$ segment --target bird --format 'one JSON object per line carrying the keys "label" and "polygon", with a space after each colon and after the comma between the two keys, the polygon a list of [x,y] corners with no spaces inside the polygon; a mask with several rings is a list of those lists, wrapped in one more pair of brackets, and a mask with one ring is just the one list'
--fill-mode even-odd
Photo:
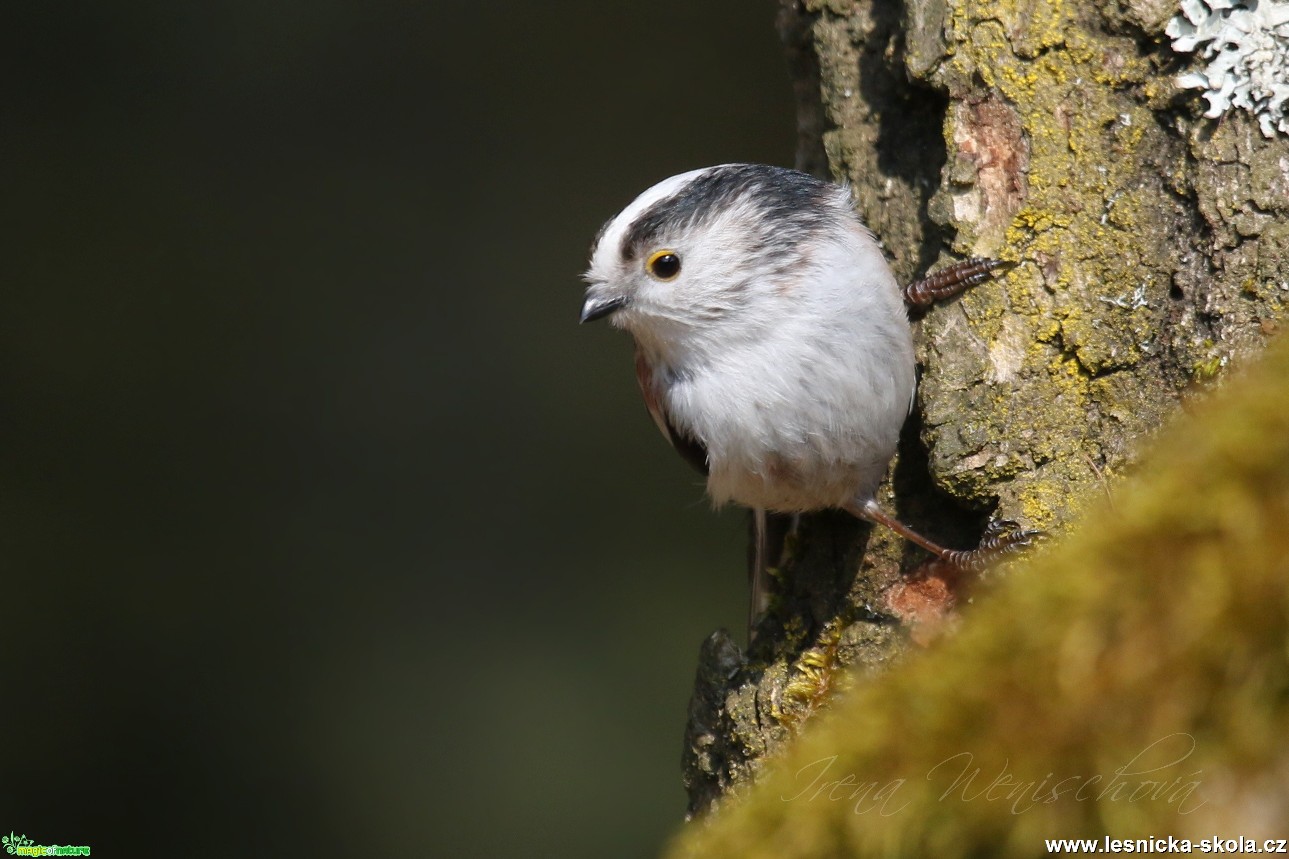
{"label": "bird", "polygon": [[903,524],[879,505],[875,496],[894,455],[902,427],[915,402],[916,364],[908,306],[922,307],[982,282],[1004,264],[991,259],[970,258],[901,289],[875,237],[858,216],[849,188],[787,167],[733,163],[684,172],[650,186],[601,228],[592,245],[580,322],[603,319],[630,334],[635,344],[635,374],[647,409],[663,436],[706,478],[706,491],[716,507],[733,502],[752,509],[755,528],[748,627],[768,605],[767,515],[838,509],[889,528],[953,566],[974,567],[998,553],[1026,545],[1036,532],[1005,528],[990,530],[979,549],[948,550]]}

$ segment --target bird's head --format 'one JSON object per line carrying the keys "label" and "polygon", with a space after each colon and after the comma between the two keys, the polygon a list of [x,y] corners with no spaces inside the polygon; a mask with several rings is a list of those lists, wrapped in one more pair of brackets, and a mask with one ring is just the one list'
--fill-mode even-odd
{"label": "bird's head", "polygon": [[819,277],[819,267],[829,262],[828,248],[865,232],[854,214],[848,190],[794,170],[759,165],[733,164],[702,169],[671,177],[648,189],[602,228],[593,245],[581,322],[604,318],[632,333],[645,349],[670,362],[759,335],[782,316],[782,303],[801,300],[802,286]]}

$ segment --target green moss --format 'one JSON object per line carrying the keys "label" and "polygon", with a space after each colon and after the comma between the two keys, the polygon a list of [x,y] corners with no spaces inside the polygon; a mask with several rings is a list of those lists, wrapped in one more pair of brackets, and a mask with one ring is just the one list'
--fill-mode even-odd
{"label": "green moss", "polygon": [[1222,360],[1220,356],[1215,355],[1202,361],[1196,363],[1191,369],[1191,375],[1197,381],[1208,381],[1216,378],[1222,367]]}
{"label": "green moss", "polygon": [[724,859],[872,856],[1042,856],[1044,838],[1278,837],[1289,806],[1283,738],[1289,715],[1289,505],[1289,342],[1281,342],[1250,377],[1235,381],[1166,436],[1110,506],[1102,502],[1064,541],[1020,563],[973,606],[957,635],[848,691],[768,767],[761,782],[708,821],[688,827],[667,855]]}
{"label": "green moss", "polygon": [[781,698],[772,706],[772,715],[784,726],[796,732],[819,709],[827,704],[830,698],[848,684],[852,676],[843,669],[839,652],[845,625],[835,619],[824,628],[813,646],[803,651],[794,661],[788,671],[788,679],[783,688]]}

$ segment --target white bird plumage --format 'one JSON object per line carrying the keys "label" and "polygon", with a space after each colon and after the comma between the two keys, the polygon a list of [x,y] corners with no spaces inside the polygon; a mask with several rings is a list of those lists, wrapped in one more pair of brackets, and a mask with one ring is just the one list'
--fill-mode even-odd
{"label": "white bird plumage", "polygon": [[[972,554],[945,550],[881,512],[873,497],[891,461],[915,391],[915,360],[905,298],[872,234],[858,218],[848,189],[796,171],[759,165],[727,164],[676,175],[649,188],[604,226],[592,250],[582,321],[607,317],[635,339],[637,375],[647,407],[664,435],[707,476],[707,491],[715,505],[733,501],[753,508],[759,531],[753,579],[753,616],[764,607],[764,511],[795,513],[838,507],[893,528],[946,560],[957,563]],[[954,293],[987,277],[997,262],[975,259],[919,284],[918,301]]]}
{"label": "white bird plumage", "polygon": [[[645,393],[660,422],[704,445],[709,463],[708,492],[716,505],[732,501],[754,508],[791,513],[840,506],[871,498],[893,455],[915,386],[912,338],[900,290],[874,238],[855,215],[848,190],[790,171],[739,165],[724,165],[674,176],[648,189],[608,224],[596,246],[587,276],[591,301],[620,296],[626,302],[610,321],[633,334],[656,391]],[[661,229],[655,244],[677,251],[682,267],[675,280],[660,281],[642,266],[653,246],[624,258],[622,243],[634,223],[652,208],[682,198],[697,178],[729,174],[729,197],[712,201],[714,210]],[[796,181],[816,192],[819,211],[805,230],[785,230],[782,247],[760,247],[766,213],[758,204],[756,182],[742,182],[751,176],[775,182]]]}

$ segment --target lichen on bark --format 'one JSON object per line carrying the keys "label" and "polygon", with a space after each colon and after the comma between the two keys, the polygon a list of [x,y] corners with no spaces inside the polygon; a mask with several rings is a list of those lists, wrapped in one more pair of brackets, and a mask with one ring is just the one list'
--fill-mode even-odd
{"label": "lichen on bark", "polygon": [[[1233,278],[1216,240],[1229,220],[1251,222],[1241,244],[1274,226],[1256,213],[1287,205],[1240,176],[1213,176],[1210,129],[1169,105],[1176,90],[1164,68],[1171,62],[1155,34],[1097,14],[1092,5],[1030,2],[962,4],[938,23],[945,35],[945,56],[935,65],[920,59],[909,69],[950,95],[946,132],[950,155],[930,214],[953,232],[952,249],[959,254],[999,256],[1019,263],[994,289],[979,289],[925,320],[921,405],[933,473],[942,487],[971,504],[997,502],[1006,514],[1038,528],[1058,528],[1071,521],[1102,479],[1129,466],[1142,440],[1171,412],[1184,388],[1218,362],[1262,347],[1267,322],[1283,311],[1277,288],[1239,297],[1223,293],[1220,307],[1213,307],[1215,287]],[[1236,119],[1216,134],[1241,140],[1258,165],[1277,147],[1253,136],[1250,124]],[[1217,219],[1203,213],[1236,191],[1257,198]],[[1278,272],[1263,266],[1263,284],[1287,276],[1282,254]],[[1246,246],[1238,259],[1262,254]]]}

